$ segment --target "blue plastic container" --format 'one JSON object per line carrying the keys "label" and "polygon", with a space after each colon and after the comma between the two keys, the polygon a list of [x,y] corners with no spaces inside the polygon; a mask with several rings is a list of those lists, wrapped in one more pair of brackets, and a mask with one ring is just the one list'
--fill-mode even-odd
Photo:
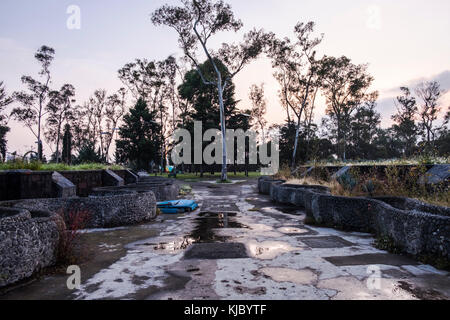
{"label": "blue plastic container", "polygon": [[168,214],[176,214],[188,212],[192,212],[198,208],[198,204],[194,201],[192,200],[175,200],[171,201],[161,202],[157,203],[157,208],[161,210],[163,213]]}

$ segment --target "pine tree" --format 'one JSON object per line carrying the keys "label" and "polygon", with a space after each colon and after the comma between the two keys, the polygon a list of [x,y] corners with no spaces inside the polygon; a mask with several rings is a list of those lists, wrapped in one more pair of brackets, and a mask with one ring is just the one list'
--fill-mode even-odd
{"label": "pine tree", "polygon": [[[220,108],[217,93],[215,88],[204,84],[197,70],[192,70],[186,73],[182,83],[179,87],[179,91],[180,97],[188,101],[192,108],[186,115],[184,122],[186,130],[190,131],[193,137],[194,125],[194,121],[198,121],[202,123],[203,134],[210,129],[215,129],[220,130]],[[242,129],[245,131],[250,128],[249,119],[251,111],[248,110],[241,113],[237,108],[237,102],[235,98],[235,85],[231,80],[223,93],[226,129]],[[203,74],[208,77],[215,72],[211,62],[207,61],[199,66]],[[216,59],[215,62],[218,66],[221,72],[227,73],[228,69],[220,60]],[[203,149],[210,143],[203,142]],[[203,166],[200,173],[203,174]],[[245,117],[243,114],[249,114]],[[192,164],[194,159],[192,157]]]}
{"label": "pine tree", "polygon": [[72,162],[72,139],[71,128],[69,124],[66,124],[65,126],[63,139],[62,160],[65,163],[70,165]]}
{"label": "pine tree", "polygon": [[137,102],[134,108],[130,109],[129,113],[124,116],[124,122],[119,132],[120,138],[116,143],[116,157],[119,163],[130,163],[136,169],[144,169],[149,170],[151,162],[158,163],[160,158],[161,146],[161,130],[160,126],[156,121],[157,116],[155,111],[150,111],[145,101],[140,98]]}
{"label": "pine tree", "polygon": [[418,129],[415,120],[418,110],[416,99],[412,96],[410,91],[407,87],[402,87],[401,90],[404,95],[397,97],[398,104],[397,105],[398,112],[392,118],[395,122],[393,128],[396,134],[398,140],[401,142],[403,154],[405,156],[409,156],[413,155],[416,146]]}

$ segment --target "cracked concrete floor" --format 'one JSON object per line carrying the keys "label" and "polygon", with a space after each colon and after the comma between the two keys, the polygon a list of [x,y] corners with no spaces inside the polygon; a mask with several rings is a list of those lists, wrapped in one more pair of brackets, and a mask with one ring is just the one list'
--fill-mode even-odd
{"label": "cracked concrete floor", "polygon": [[389,254],[373,247],[373,237],[368,234],[342,232],[337,230],[307,226],[302,223],[305,217],[302,211],[292,207],[275,205],[268,198],[257,193],[255,179],[230,185],[217,185],[209,183],[193,183],[193,197],[201,204],[200,210],[184,215],[161,216],[153,223],[111,230],[94,230],[83,235],[91,253],[91,258],[81,266],[82,284],[80,290],[70,291],[65,286],[67,275],[50,275],[44,276],[32,283],[6,293],[0,299],[171,299],[193,300],[197,299],[266,300],[298,300],[417,299],[448,299],[450,295],[450,281],[449,274],[403,256]]}

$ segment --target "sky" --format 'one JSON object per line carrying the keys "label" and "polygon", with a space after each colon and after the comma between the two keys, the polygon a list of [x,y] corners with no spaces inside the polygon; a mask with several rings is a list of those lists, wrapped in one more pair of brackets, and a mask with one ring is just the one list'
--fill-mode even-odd
{"label": "sky", "polygon": [[[450,0],[418,0],[339,0],[227,0],[231,5],[236,16],[244,22],[244,28],[237,33],[220,33],[211,42],[211,48],[216,48],[223,42],[238,42],[246,31],[255,28],[263,28],[274,33],[280,37],[293,36],[293,29],[297,22],[316,21],[316,32],[326,35],[319,49],[319,55],[339,56],[346,55],[356,64],[369,63],[369,72],[376,78],[371,89],[380,91],[378,110],[382,114],[384,127],[391,125],[391,115],[395,112],[394,99],[399,92],[399,86],[414,86],[425,80],[439,80],[444,90],[450,89],[450,42],[447,37],[450,30]],[[146,58],[150,60],[161,60],[170,55],[181,57],[175,30],[165,27],[155,27],[150,20],[150,14],[164,4],[179,4],[177,0],[0,0],[0,82],[4,80],[8,93],[23,89],[20,80],[22,75],[37,75],[39,67],[33,56],[37,49],[44,44],[54,48],[57,52],[51,68],[53,76],[52,87],[56,89],[69,82],[77,88],[77,102],[81,104],[97,89],[102,88],[111,93],[123,86],[117,77],[117,69],[137,58]],[[283,123],[285,115],[278,100],[278,86],[268,59],[261,57],[243,70],[235,79],[237,97],[240,101],[238,108],[245,109],[250,107],[248,96],[251,84],[265,83],[268,111],[267,118],[270,123]],[[8,150],[26,153],[36,140],[21,124],[10,121],[12,130],[8,137]],[[80,29],[69,29],[67,23],[73,12],[67,12],[72,5],[80,9]],[[317,122],[325,115],[323,99],[319,99],[315,116]],[[441,101],[446,105],[450,105],[450,94],[446,94]]]}

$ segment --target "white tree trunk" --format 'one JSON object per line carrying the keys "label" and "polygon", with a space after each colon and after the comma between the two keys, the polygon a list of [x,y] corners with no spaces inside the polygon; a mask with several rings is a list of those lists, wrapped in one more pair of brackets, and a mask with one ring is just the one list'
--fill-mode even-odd
{"label": "white tree trunk", "polygon": [[226,133],[226,129],[225,114],[223,96],[223,90],[221,80],[219,77],[218,84],[219,103],[220,109],[220,120],[221,124],[222,142],[222,164],[221,181],[224,182],[228,180],[227,173],[227,154]]}

